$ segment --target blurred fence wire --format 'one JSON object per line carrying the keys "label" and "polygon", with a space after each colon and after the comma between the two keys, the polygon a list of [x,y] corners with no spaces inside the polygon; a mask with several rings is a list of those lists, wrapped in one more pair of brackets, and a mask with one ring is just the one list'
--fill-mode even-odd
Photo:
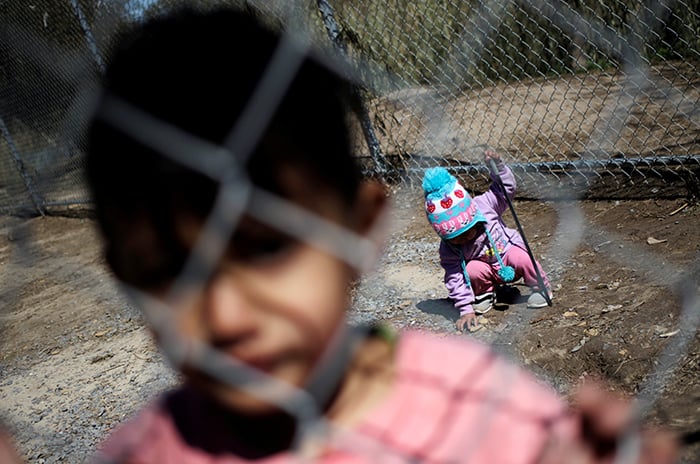
{"label": "blurred fence wire", "polygon": [[[419,183],[425,168],[441,164],[469,180],[470,189],[485,188],[489,175],[480,158],[485,146],[501,151],[519,179],[519,196],[532,198],[700,197],[700,0],[674,2],[521,0],[513,2],[499,1],[437,2],[435,0],[319,0],[295,5],[290,2],[201,2],[202,9],[214,3],[232,3],[255,8],[271,21],[287,23],[304,32],[303,40],[338,54],[352,63],[352,72],[362,85],[356,149],[367,175],[390,183]],[[82,115],[89,113],[90,91],[96,87],[116,30],[177,5],[177,0],[90,2],[86,0],[7,0],[0,4],[0,208],[6,213],[32,215],[90,209],[90,201],[82,179]],[[663,389],[662,374],[673,370],[698,323],[697,283],[679,279],[676,283],[683,297],[684,336],[669,344],[656,371],[642,390],[638,410],[644,414]],[[553,259],[564,263],[581,239],[582,232],[597,233],[573,211],[563,212],[556,236],[569,237]],[[363,268],[364,244],[328,226],[325,242],[331,250],[344,243],[342,258]],[[227,224],[228,230],[205,231],[208,245],[225,242],[239,216],[227,214],[238,207],[223,195],[213,225]],[[156,122],[137,120],[139,116],[115,105],[114,121],[146,132],[158,130]],[[201,346],[202,364],[214,374],[220,366],[224,381],[238,382],[239,376],[224,376],[232,367]],[[152,322],[162,328],[177,359],[177,334],[168,333],[168,322],[158,319],[158,308],[151,308]],[[245,152],[256,141],[242,136],[256,131],[234,130],[230,142]],[[655,272],[672,272],[651,255],[642,261]],[[288,206],[269,199],[269,211],[284,211]],[[162,150],[177,159],[177,141]],[[291,231],[298,210],[287,215]],[[198,277],[209,270],[185,268]],[[294,63],[280,63],[292,73]],[[211,247],[202,246],[202,253],[213,253]]]}

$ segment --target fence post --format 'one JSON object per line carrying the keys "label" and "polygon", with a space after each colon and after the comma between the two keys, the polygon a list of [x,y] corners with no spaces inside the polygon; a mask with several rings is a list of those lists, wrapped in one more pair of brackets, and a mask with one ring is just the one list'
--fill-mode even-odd
{"label": "fence post", "polygon": [[26,169],[23,161],[8,129],[4,122],[3,118],[0,115],[0,130],[8,144],[11,153],[15,164],[23,180],[32,202],[34,206],[41,216],[45,216],[45,211],[43,207],[43,201],[35,189],[31,178]]}
{"label": "fence post", "polygon": [[[383,177],[387,172],[386,160],[383,155],[373,127],[369,117],[369,113],[365,103],[357,88],[355,88],[355,103],[358,107],[357,110],[364,137],[377,170]],[[339,30],[332,7],[327,0],[317,0],[317,5],[330,40],[334,45],[343,55],[347,55],[347,50],[341,39]]]}
{"label": "fence post", "polygon": [[97,46],[96,42],[86,18],[79,5],[77,0],[71,0],[71,5],[77,17],[86,39],[86,40],[100,73],[104,73],[104,62]]}

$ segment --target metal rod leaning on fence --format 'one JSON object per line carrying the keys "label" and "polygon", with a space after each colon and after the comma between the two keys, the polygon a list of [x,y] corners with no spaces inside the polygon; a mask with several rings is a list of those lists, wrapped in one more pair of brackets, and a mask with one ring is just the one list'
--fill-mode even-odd
{"label": "metal rod leaning on fence", "polygon": [[[538,265],[535,259],[527,240],[521,224],[516,213],[510,196],[506,194],[505,196],[511,213],[513,217],[535,271],[540,291],[546,301],[548,306],[552,306],[552,301],[547,290]],[[502,180],[499,174],[498,168],[494,159],[489,158],[487,164],[493,178],[504,192],[506,191]]]}

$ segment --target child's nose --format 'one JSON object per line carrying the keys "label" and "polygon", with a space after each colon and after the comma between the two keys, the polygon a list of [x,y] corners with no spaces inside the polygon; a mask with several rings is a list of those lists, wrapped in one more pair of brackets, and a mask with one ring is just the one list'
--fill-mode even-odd
{"label": "child's nose", "polygon": [[254,335],[258,328],[258,317],[252,300],[245,288],[235,277],[225,272],[214,278],[207,288],[207,294],[205,300],[204,319],[211,341],[215,345],[219,344],[228,345]]}

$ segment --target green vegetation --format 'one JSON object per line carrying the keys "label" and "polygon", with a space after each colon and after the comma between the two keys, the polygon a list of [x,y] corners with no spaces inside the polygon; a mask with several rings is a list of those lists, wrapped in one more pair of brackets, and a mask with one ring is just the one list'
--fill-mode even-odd
{"label": "green vegetation", "polygon": [[543,77],[595,70],[613,70],[622,66],[624,60],[640,60],[649,64],[663,60],[674,59],[700,60],[700,0],[675,2],[672,11],[654,4],[654,12],[642,2],[628,0],[608,2],[596,0],[569,0],[556,9],[547,10],[537,2],[513,2],[500,11],[498,5],[479,1],[401,0],[338,0],[330,2],[334,8],[344,42],[352,57],[376,63],[378,69],[366,71],[375,89],[382,92],[413,85],[448,85],[454,90],[492,85],[494,82]]}

